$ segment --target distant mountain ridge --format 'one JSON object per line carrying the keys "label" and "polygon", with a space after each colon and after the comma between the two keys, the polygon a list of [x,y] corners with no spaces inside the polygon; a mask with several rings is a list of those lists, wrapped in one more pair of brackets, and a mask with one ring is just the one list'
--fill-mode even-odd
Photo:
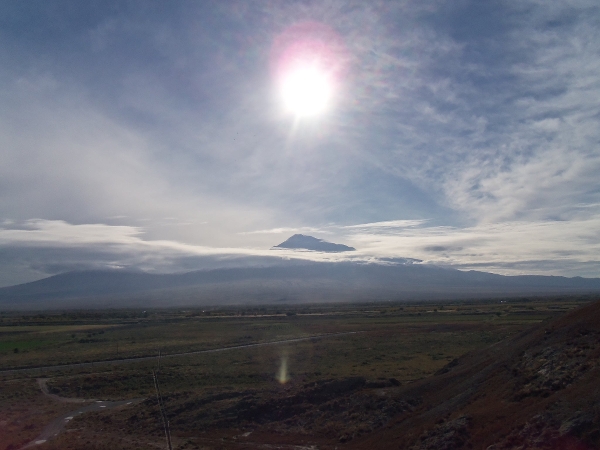
{"label": "distant mountain ridge", "polygon": [[355,251],[355,248],[341,244],[332,243],[324,240],[301,234],[295,234],[283,242],[272,248],[299,249],[326,252],[340,252]]}
{"label": "distant mountain ridge", "polygon": [[503,297],[508,296],[600,293],[600,279],[572,278],[549,276],[505,276],[482,272],[457,270],[408,262],[401,264],[369,264],[350,262],[293,262],[272,267],[235,268],[198,271],[180,274],[153,274],[115,270],[74,272],[64,273],[30,283],[0,288],[0,309],[41,309],[107,307],[115,308],[136,307],[200,306],[205,305],[326,302],[343,302],[397,300],[424,300]]}

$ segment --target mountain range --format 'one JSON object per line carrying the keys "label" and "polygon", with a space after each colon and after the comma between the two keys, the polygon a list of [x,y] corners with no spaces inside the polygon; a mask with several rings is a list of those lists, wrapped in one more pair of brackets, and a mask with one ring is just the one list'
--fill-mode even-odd
{"label": "mountain range", "polygon": [[600,278],[590,278],[528,275],[524,276],[506,276],[476,271],[463,271],[416,263],[406,259],[404,263],[372,264],[352,262],[306,262],[290,261],[274,267],[233,268],[189,272],[181,274],[155,274],[117,270],[68,272],[25,284],[0,288],[0,309],[39,309],[105,307],[154,307],[273,303],[338,302],[395,300],[430,300],[468,298],[486,298],[510,296],[599,293],[600,289]]}

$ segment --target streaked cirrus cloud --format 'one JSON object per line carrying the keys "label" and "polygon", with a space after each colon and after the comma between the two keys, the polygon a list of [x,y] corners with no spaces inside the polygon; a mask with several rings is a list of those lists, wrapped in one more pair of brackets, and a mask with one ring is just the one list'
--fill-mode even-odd
{"label": "streaked cirrus cloud", "polygon": [[[597,259],[600,155],[600,5],[592,0],[499,2],[394,1],[188,2],[163,3],[103,1],[95,4],[62,0],[33,4],[6,2],[0,20],[0,188],[0,245],[1,285],[25,281],[77,267],[122,267],[153,271],[191,270],[242,257],[271,259],[270,247],[297,232],[357,247],[354,257],[365,261],[407,257],[437,264],[507,273],[536,273],[600,276]],[[332,107],[314,118],[297,120],[284,112],[273,75],[273,43],[291,27],[311,22],[332,31],[344,68]]]}

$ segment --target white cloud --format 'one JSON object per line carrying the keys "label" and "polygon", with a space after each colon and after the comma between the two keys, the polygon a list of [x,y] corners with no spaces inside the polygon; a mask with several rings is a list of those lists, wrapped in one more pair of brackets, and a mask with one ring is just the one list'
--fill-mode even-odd
{"label": "white cloud", "polygon": [[270,229],[242,232],[238,233],[242,235],[265,234],[292,234],[313,233],[317,232],[322,233],[326,233],[328,232],[320,228],[312,227],[279,227]]}
{"label": "white cloud", "polygon": [[99,244],[131,244],[141,241],[140,236],[144,233],[139,227],[123,226],[110,226],[102,224],[87,224],[73,225],[61,220],[54,221],[52,220],[32,219],[26,221],[21,228],[0,228],[0,245],[25,245],[29,246],[44,245],[56,245],[61,246]]}
{"label": "white cloud", "polygon": [[497,273],[508,274],[536,273],[541,274],[598,276],[600,263],[600,214],[583,219],[576,219],[568,221],[513,221],[501,223],[484,223],[471,227],[462,228],[438,226],[426,227],[400,228],[394,233],[358,232],[345,237],[363,253],[385,257],[407,257],[421,259],[425,263],[447,265],[459,268],[485,270]]}
{"label": "white cloud", "polygon": [[[20,227],[0,228],[0,245],[6,255],[21,254],[18,263],[49,274],[68,269],[119,267],[157,272],[174,272],[228,266],[234,263],[239,265],[274,264],[282,260],[382,262],[400,258],[415,258],[429,264],[446,265],[458,268],[483,270],[505,274],[537,273],[542,274],[595,276],[600,268],[600,214],[588,218],[565,221],[515,221],[498,224],[482,224],[465,228],[441,226],[424,226],[420,220],[412,224],[401,221],[388,222],[382,227],[358,225],[354,227],[338,227],[339,236],[357,248],[357,252],[327,253],[281,249],[275,251],[264,248],[208,247],[188,244],[176,241],[146,239],[142,228],[99,224],[72,225],[63,221],[31,220]],[[53,261],[52,257],[64,263]]]}
{"label": "white cloud", "polygon": [[384,221],[361,224],[343,226],[342,229],[375,229],[379,228],[383,229],[390,228],[407,228],[416,227],[424,224],[428,221],[424,220],[392,220],[388,221]]}
{"label": "white cloud", "polygon": [[341,261],[377,261],[377,257],[363,253],[349,254],[325,253],[284,249],[272,250],[268,248],[214,247],[189,244],[180,241],[148,238],[142,227],[120,226],[101,224],[71,224],[65,221],[36,219],[26,221],[20,225],[12,224],[0,228],[1,267],[6,271],[18,268],[23,276],[0,277],[0,285],[10,285],[12,279],[24,282],[67,271],[76,270],[119,268],[159,273],[179,272],[226,267],[272,265],[288,260],[332,262]]}

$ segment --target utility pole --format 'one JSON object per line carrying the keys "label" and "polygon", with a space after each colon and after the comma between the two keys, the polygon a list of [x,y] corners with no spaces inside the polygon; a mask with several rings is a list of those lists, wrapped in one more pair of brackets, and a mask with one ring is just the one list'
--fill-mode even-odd
{"label": "utility pole", "polygon": [[158,372],[153,370],[152,372],[153,376],[159,409],[163,423],[168,449],[172,450],[171,435],[170,436],[169,422],[165,412],[161,394],[160,391],[158,377]]}

